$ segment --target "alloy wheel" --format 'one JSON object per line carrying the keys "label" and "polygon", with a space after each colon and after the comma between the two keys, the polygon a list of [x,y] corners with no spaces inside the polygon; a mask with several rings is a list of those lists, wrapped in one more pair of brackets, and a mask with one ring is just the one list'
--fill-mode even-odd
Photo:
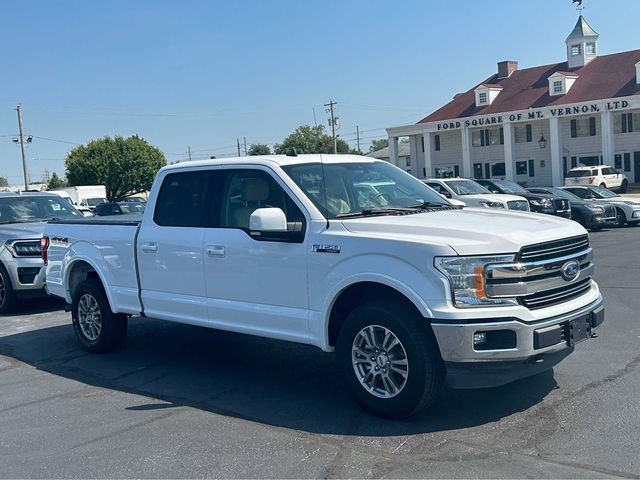
{"label": "alloy wheel", "polygon": [[102,317],[99,304],[93,295],[86,293],[80,298],[78,305],[78,323],[83,334],[89,341],[95,341],[99,338],[102,328]]}

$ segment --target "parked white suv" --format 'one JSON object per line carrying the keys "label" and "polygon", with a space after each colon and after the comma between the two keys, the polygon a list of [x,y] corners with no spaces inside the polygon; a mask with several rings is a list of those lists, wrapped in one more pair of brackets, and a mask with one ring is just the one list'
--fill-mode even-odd
{"label": "parked white suv", "polygon": [[529,203],[527,199],[520,196],[504,194],[493,194],[483,186],[473,180],[461,178],[452,178],[450,179],[430,179],[422,181],[428,186],[447,199],[453,199],[463,202],[466,206],[473,207],[478,207],[495,208],[526,211],[530,211]]}
{"label": "parked white suv", "polygon": [[567,174],[565,178],[565,186],[588,185],[598,186],[610,189],[617,189],[621,192],[626,192],[628,184],[628,180],[625,174],[607,165],[601,165],[597,166],[589,166],[573,168]]}

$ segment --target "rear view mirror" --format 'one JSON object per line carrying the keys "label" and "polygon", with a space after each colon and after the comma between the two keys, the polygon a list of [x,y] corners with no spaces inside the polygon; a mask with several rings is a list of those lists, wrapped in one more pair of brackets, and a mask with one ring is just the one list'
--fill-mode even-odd
{"label": "rear view mirror", "polygon": [[251,231],[260,232],[287,232],[287,221],[285,213],[279,208],[258,208],[251,214],[249,223]]}

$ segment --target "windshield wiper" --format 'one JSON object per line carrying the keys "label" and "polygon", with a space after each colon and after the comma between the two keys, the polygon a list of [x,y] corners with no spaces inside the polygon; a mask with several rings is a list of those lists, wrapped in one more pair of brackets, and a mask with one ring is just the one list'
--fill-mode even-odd
{"label": "windshield wiper", "polygon": [[415,209],[410,207],[406,208],[386,207],[382,208],[377,208],[365,209],[361,211],[357,212],[353,212],[338,214],[333,217],[337,219],[342,218],[349,218],[361,216],[368,216],[391,215],[403,215],[407,214],[416,213]]}
{"label": "windshield wiper", "polygon": [[0,224],[9,224],[28,223],[33,223],[41,221],[38,219],[24,219],[22,220],[16,220],[0,221]]}
{"label": "windshield wiper", "polygon": [[407,208],[417,209],[444,208],[457,208],[455,205],[439,203],[437,202],[424,201],[422,203],[411,206]]}

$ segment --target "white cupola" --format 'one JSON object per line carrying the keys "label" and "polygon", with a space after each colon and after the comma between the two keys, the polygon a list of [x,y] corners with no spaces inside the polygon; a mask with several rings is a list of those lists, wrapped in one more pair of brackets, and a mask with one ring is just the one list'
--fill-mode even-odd
{"label": "white cupola", "polygon": [[575,27],[566,40],[568,65],[569,69],[582,67],[586,65],[597,56],[597,45],[599,34],[591,28],[582,15],[580,15]]}
{"label": "white cupola", "polygon": [[640,60],[639,62],[635,64],[636,74],[636,84],[640,84]]}

